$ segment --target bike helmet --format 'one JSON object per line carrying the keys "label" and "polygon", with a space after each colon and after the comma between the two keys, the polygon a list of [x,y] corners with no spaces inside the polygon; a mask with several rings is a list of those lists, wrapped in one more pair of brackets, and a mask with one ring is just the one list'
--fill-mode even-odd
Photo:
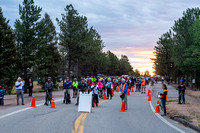
{"label": "bike helmet", "polygon": [[183,80],[180,80],[180,82],[183,82]]}

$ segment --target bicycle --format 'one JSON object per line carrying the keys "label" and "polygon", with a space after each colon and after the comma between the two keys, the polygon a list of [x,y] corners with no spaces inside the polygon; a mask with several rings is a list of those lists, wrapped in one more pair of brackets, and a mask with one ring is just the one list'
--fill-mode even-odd
{"label": "bicycle", "polygon": [[51,99],[52,99],[51,95],[51,91],[48,91],[47,89],[46,94],[46,104],[48,104],[46,105],[51,104]]}
{"label": "bicycle", "polygon": [[63,104],[66,103],[67,104],[71,104],[70,96],[69,91],[70,90],[65,90],[64,93],[64,97]]}

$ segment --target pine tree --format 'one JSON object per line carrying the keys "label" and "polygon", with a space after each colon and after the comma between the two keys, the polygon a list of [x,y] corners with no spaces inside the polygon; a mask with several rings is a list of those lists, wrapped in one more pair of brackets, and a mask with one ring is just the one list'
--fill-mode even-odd
{"label": "pine tree", "polygon": [[17,78],[18,71],[17,66],[17,55],[16,48],[17,50],[15,43],[15,36],[13,32],[13,31],[9,25],[7,24],[10,22],[5,19],[3,15],[2,9],[0,7],[0,84],[4,84],[5,86],[5,88],[8,94],[10,94],[15,81]]}
{"label": "pine tree", "polygon": [[[26,85],[24,86],[27,86],[29,75],[28,74],[28,70],[32,68],[35,64],[35,54],[37,50],[36,38],[37,32],[36,32],[38,20],[39,20],[41,16],[40,12],[43,9],[35,5],[33,0],[24,0],[23,3],[23,5],[19,5],[19,11],[20,19],[16,20],[15,25],[15,30],[17,38],[17,44],[19,49],[18,49],[21,56],[21,66],[23,73],[23,77],[25,81]],[[26,88],[28,87],[25,87],[25,91],[26,93]]]}
{"label": "pine tree", "polygon": [[43,19],[39,23],[37,32],[38,32],[37,40],[38,48],[36,54],[36,60],[35,58],[36,63],[35,72],[37,77],[40,78],[39,84],[44,85],[45,82],[49,76],[52,77],[54,84],[56,84],[56,80],[59,74],[60,60],[60,55],[58,51],[57,44],[57,40],[55,26],[54,26],[52,21],[47,13],[45,13],[45,15]]}

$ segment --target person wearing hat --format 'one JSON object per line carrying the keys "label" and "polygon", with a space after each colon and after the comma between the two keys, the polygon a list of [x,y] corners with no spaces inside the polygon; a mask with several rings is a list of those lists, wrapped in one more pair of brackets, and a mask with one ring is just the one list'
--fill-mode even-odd
{"label": "person wearing hat", "polygon": [[24,85],[22,81],[21,77],[18,77],[17,81],[15,82],[17,97],[17,105],[19,105],[19,97],[21,96],[22,101],[22,105],[24,105],[24,92],[23,87]]}
{"label": "person wearing hat", "polygon": [[45,89],[46,93],[45,100],[45,104],[43,104],[48,106],[48,102],[49,100],[51,104],[52,94],[53,87],[54,85],[52,81],[51,82],[51,77],[48,77],[48,80],[45,84]]}
{"label": "person wearing hat", "polygon": [[178,104],[182,104],[181,101],[181,94],[180,96],[181,92],[183,96],[183,104],[185,104],[185,93],[186,87],[183,80],[180,80],[180,84],[178,85],[179,95],[179,100]]}
{"label": "person wearing hat", "polygon": [[78,90],[79,90],[77,94],[78,95],[77,99],[77,103],[74,105],[78,105],[79,103],[79,94],[80,92],[85,93],[87,86],[84,79],[82,78],[80,83],[78,85]]}
{"label": "person wearing hat", "polygon": [[[64,92],[64,98],[63,103],[67,103],[65,104],[71,103],[70,96],[70,89],[72,86],[72,82],[71,84],[70,80],[68,76],[65,81],[63,86]],[[67,99],[66,97],[67,95]]]}
{"label": "person wearing hat", "polygon": [[72,81],[73,93],[73,97],[74,99],[76,95],[77,97],[77,92],[78,82],[76,78],[75,77],[73,83]]}
{"label": "person wearing hat", "polygon": [[122,82],[122,84],[121,82],[119,89],[120,87],[120,96],[122,99],[123,100],[124,98],[125,108],[127,111],[127,98],[128,84],[127,85],[126,81],[123,77]]}

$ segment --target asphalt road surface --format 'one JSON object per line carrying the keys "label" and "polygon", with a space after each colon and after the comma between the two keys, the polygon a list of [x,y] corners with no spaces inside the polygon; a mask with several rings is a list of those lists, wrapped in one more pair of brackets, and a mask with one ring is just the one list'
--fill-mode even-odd
{"label": "asphalt road surface", "polygon": [[153,107],[151,107],[151,102],[148,102],[146,94],[141,94],[138,92],[133,92],[128,98],[128,110],[125,112],[120,112],[122,102],[117,93],[116,93],[112,100],[101,101],[100,106],[93,109],[91,113],[78,113],[78,107],[74,105],[76,103],[76,99],[72,98],[72,104],[62,104],[62,98],[57,98],[55,104],[57,109],[52,109],[47,106],[43,105],[44,101],[37,102],[37,108],[30,108],[28,104],[24,106],[18,106],[0,111],[0,133],[74,133],[78,132],[91,133],[162,133],[185,133],[193,133],[196,132],[179,124],[165,117],[161,117],[160,114],[154,115],[156,114],[152,111],[155,106],[154,102],[155,98],[152,97],[152,101]]}

